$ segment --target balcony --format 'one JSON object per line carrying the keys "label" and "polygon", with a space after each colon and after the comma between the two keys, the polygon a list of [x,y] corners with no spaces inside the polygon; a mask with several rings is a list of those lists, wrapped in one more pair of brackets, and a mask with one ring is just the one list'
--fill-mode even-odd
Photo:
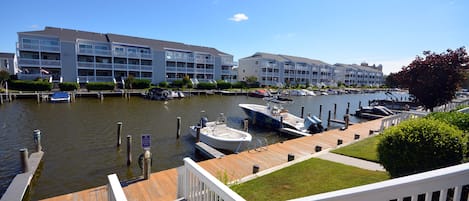
{"label": "balcony", "polygon": [[115,57],[126,57],[127,56],[125,52],[120,52],[114,51],[113,53]]}
{"label": "balcony", "polygon": [[38,59],[30,59],[20,58],[18,63],[20,64],[18,65],[26,65],[39,66],[40,64],[40,60]]}
{"label": "balcony", "polygon": [[221,70],[221,74],[228,75],[232,74],[231,73],[231,71],[229,70]]}
{"label": "balcony", "polygon": [[39,46],[40,45],[27,44],[23,43],[22,42],[20,46],[19,46],[21,50],[33,50],[38,51],[40,49]]}
{"label": "balcony", "polygon": [[61,67],[61,61],[59,60],[41,60],[41,65],[45,66],[60,67]]}
{"label": "balcony", "polygon": [[177,68],[175,67],[166,67],[166,71],[176,72],[177,70]]}
{"label": "balcony", "polygon": [[117,70],[127,70],[127,64],[114,64],[114,69]]}
{"label": "balcony", "polygon": [[96,81],[99,82],[113,82],[114,80],[115,79],[111,76],[96,76]]}
{"label": "balcony", "polygon": [[141,53],[141,58],[150,58],[151,59],[152,58],[152,54],[149,54]]}
{"label": "balcony", "polygon": [[79,67],[86,68],[94,68],[94,63],[92,62],[77,62],[77,66]]}
{"label": "balcony", "polygon": [[99,50],[95,49],[94,53],[97,55],[107,56],[111,56],[111,51],[109,50]]}
{"label": "balcony", "polygon": [[129,70],[140,70],[140,66],[138,65],[133,65],[129,64],[128,67]]}
{"label": "balcony", "polygon": [[148,66],[142,65],[141,68],[142,71],[152,71],[153,70],[152,66]]}
{"label": "balcony", "polygon": [[93,49],[85,48],[79,48],[78,53],[81,54],[88,54],[93,55]]}
{"label": "balcony", "polygon": [[96,68],[105,69],[112,69],[112,64],[110,63],[96,63]]}

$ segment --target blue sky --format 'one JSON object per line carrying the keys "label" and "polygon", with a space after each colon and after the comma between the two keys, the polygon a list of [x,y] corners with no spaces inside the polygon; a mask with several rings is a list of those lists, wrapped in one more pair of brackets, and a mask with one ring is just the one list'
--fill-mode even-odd
{"label": "blue sky", "polygon": [[328,63],[358,63],[365,61],[371,64],[383,64],[385,74],[399,71],[402,66],[408,64],[425,50],[442,52],[449,48],[453,49],[463,46],[469,49],[469,1],[461,0],[392,0],[387,1],[365,0],[293,0],[289,1],[271,0],[259,1],[237,0],[200,0],[196,1],[182,0],[151,1],[147,0],[87,0],[77,1],[55,0],[3,1],[0,16],[2,27],[0,34],[0,52],[14,52],[17,39],[17,32],[39,30],[49,26],[104,33],[112,33],[179,42],[190,44],[213,47],[234,55],[235,60],[252,55],[256,52],[265,52],[298,56],[321,60]]}

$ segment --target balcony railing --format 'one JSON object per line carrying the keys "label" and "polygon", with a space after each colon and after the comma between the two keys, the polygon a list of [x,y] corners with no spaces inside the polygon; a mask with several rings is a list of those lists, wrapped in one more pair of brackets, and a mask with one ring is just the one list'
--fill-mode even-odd
{"label": "balcony railing", "polygon": [[98,55],[111,56],[111,51],[109,50],[99,50],[95,49],[94,52],[97,56]]}
{"label": "balcony railing", "polygon": [[61,61],[59,60],[41,60],[41,65],[48,66],[52,66],[61,67]]}
{"label": "balcony railing", "polygon": [[148,66],[142,65],[141,68],[142,71],[152,71],[153,70],[152,66]]}
{"label": "balcony railing", "polygon": [[114,69],[119,70],[127,70],[127,64],[114,64]]}
{"label": "balcony railing", "polygon": [[177,198],[183,198],[188,201],[198,200],[211,201],[223,200],[226,201],[244,201],[244,199],[205,170],[189,158],[184,158],[184,166],[178,169],[178,189]]}
{"label": "balcony railing", "polygon": [[99,82],[111,82],[115,79],[111,76],[96,76],[96,81]]}
{"label": "balcony railing", "polygon": [[94,68],[94,63],[92,62],[77,62],[78,67],[93,68]]}
{"label": "balcony railing", "polygon": [[128,67],[129,70],[140,70],[140,66],[139,65],[135,65],[129,64]]}
{"label": "balcony railing", "polygon": [[79,48],[79,51],[78,52],[82,54],[93,54],[93,49],[85,48]]}
{"label": "balcony railing", "polygon": [[112,69],[112,64],[110,63],[96,63],[96,68],[107,69]]}
{"label": "balcony railing", "polygon": [[166,71],[175,71],[173,72],[177,71],[177,68],[176,67],[166,67]]}
{"label": "balcony railing", "polygon": [[19,60],[19,64],[22,65],[38,65],[39,67],[40,63],[40,60],[38,59],[30,59],[20,58]]}
{"label": "balcony railing", "polygon": [[[469,163],[465,163],[463,164],[449,167],[426,172],[376,183],[347,189],[300,198],[292,201],[309,201],[313,200],[320,201],[328,201],[345,200],[349,201],[374,200],[421,200],[419,199],[428,200],[468,200],[467,195],[462,193],[463,187],[469,185]],[[448,191],[453,191],[452,196]],[[439,194],[436,198],[435,194]]]}
{"label": "balcony railing", "polygon": [[144,58],[152,58],[152,54],[149,54],[141,53],[141,57]]}

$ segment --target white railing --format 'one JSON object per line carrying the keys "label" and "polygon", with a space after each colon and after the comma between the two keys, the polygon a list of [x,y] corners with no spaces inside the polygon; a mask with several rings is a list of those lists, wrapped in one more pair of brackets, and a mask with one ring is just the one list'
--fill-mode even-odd
{"label": "white railing", "polygon": [[59,60],[41,60],[41,65],[52,66],[61,66],[61,61]]}
{"label": "white railing", "polygon": [[189,158],[184,158],[184,166],[178,169],[178,198],[184,197],[183,198],[188,201],[198,200],[209,201],[216,201],[220,200],[229,201],[244,201],[244,199],[205,170]]}
{"label": "white railing", "polygon": [[142,71],[152,71],[153,70],[152,66],[148,66],[142,65],[141,68]]}
{"label": "white railing", "polygon": [[96,68],[108,69],[112,69],[112,63],[96,63]]}
{"label": "white railing", "polygon": [[111,174],[113,175],[108,175],[108,182],[107,186],[108,194],[108,201],[127,201],[127,199],[120,183],[118,178],[116,174]]}
{"label": "white railing", "polygon": [[398,124],[405,120],[409,119],[422,117],[427,115],[428,114],[424,112],[408,111],[403,111],[401,113],[383,118],[381,123],[380,132],[384,131],[384,129]]}
{"label": "white railing", "polygon": [[[331,192],[295,199],[293,201],[336,201],[343,200],[352,201],[375,200],[399,200],[401,201],[407,199],[414,201],[422,199],[427,201],[434,200],[438,200],[442,201],[452,197],[454,201],[464,200],[468,200],[468,195],[462,193],[462,187],[469,185],[469,163],[458,165],[408,176],[385,181],[367,185]],[[453,196],[449,192],[453,191]]]}
{"label": "white railing", "polygon": [[94,63],[92,62],[84,62],[78,61],[80,62],[77,62],[78,67],[81,67],[94,68]]}
{"label": "white railing", "polygon": [[436,112],[448,112],[452,110],[457,108],[459,106],[464,105],[468,105],[468,103],[469,99],[456,99],[451,102],[437,107],[434,107],[433,111]]}
{"label": "white railing", "polygon": [[22,65],[40,65],[40,60],[38,59],[32,59],[20,58],[19,60],[19,64]]}

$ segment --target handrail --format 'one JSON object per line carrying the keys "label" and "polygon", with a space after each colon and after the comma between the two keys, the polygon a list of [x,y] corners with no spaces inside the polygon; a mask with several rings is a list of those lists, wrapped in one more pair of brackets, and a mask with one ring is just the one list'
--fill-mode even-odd
{"label": "handrail", "polygon": [[112,175],[108,175],[108,182],[109,182],[107,186],[108,188],[108,201],[127,201],[127,199],[120,183],[118,178],[116,174],[110,174]]}
{"label": "handrail", "polygon": [[[178,179],[178,191],[181,191],[184,198],[184,199],[188,201],[197,200],[205,200],[209,201],[213,200],[236,201],[244,201],[244,199],[205,170],[196,163],[189,158],[184,158],[184,165],[180,173],[180,179]],[[181,192],[178,192],[180,196]]]}
{"label": "handrail", "polygon": [[434,192],[439,192],[438,196],[439,200],[445,200],[452,195],[447,195],[450,189],[454,189],[453,200],[460,200],[462,193],[462,187],[469,185],[469,163],[467,163],[408,176],[371,184],[316,195],[295,199],[291,201],[328,201],[345,200],[349,201],[368,200],[402,200],[405,198],[409,197],[413,200],[415,200],[423,194],[425,196],[425,200],[433,200]]}

